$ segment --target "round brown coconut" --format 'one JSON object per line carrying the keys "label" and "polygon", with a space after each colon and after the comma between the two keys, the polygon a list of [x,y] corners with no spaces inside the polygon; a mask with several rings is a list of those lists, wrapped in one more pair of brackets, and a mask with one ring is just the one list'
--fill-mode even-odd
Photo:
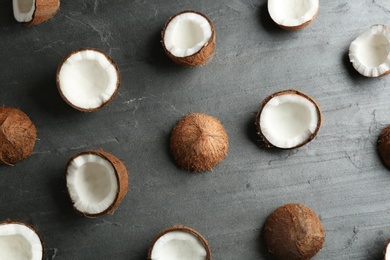
{"label": "round brown coconut", "polygon": [[315,213],[309,208],[301,204],[287,204],[280,207],[270,214],[264,226],[263,233],[264,240],[269,252],[279,259],[303,260],[311,258],[319,252],[322,248],[325,238],[324,230],[321,222]]}
{"label": "round brown coconut", "polygon": [[[97,150],[90,150],[82,152],[76,154],[70,158],[67,165],[67,170],[73,161],[80,156],[89,154],[96,155],[107,161],[111,164],[114,169],[117,182],[118,186],[116,193],[115,198],[111,205],[104,210],[100,212],[96,213],[91,213],[86,211],[82,211],[77,208],[76,203],[72,198],[71,194],[69,190],[69,184],[67,184],[68,188],[67,190],[72,202],[74,209],[78,212],[87,217],[92,217],[90,218],[101,216],[107,214],[113,214],[125,196],[128,190],[129,181],[128,176],[128,172],[125,166],[122,161],[110,153],[106,152],[101,149]],[[69,171],[68,169],[65,176],[68,177]]]}
{"label": "round brown coconut", "polygon": [[228,136],[223,126],[220,121],[213,117],[205,114],[197,113],[193,113],[183,117],[174,128],[171,134],[170,143],[170,147],[174,157],[180,167],[192,171],[203,171],[210,170],[223,160],[227,154],[228,150]]}
{"label": "round brown coconut", "polygon": [[[216,35],[214,27],[212,23],[208,17],[201,13],[196,11],[191,10],[187,10],[176,14],[168,19],[162,31],[161,35],[162,39],[161,41],[164,51],[169,58],[177,64],[189,67],[205,65],[210,58],[215,49],[216,39]],[[166,47],[164,42],[166,29],[170,22],[176,17],[186,13],[192,13],[197,14],[205,18],[208,22],[210,26],[212,34],[210,38],[203,46],[199,51],[189,56],[182,57],[178,57],[172,54]]]}
{"label": "round brown coconut", "polygon": [[[53,17],[58,11],[60,7],[60,0],[35,0],[34,12],[33,13],[31,21],[25,22],[23,23],[27,26],[31,26],[39,24]],[[25,0],[12,0],[14,1],[14,5],[18,5],[18,2],[21,2]]]}
{"label": "round brown coconut", "polygon": [[277,147],[277,148],[286,150],[293,149],[300,147],[306,144],[312,140],[316,137],[322,124],[322,113],[318,104],[313,98],[306,94],[297,90],[293,89],[287,89],[289,90],[285,90],[274,93],[265,98],[261,103],[257,113],[255,123],[258,135],[263,142],[266,148],[271,148],[275,147],[264,135],[262,132],[260,122],[260,116],[265,106],[271,99],[275,97],[280,96],[287,94],[297,95],[303,97],[312,103],[316,108],[317,115],[318,117],[318,121],[317,126],[314,132],[303,142],[297,145],[292,147],[286,148]]}
{"label": "round brown coconut", "polygon": [[23,160],[31,155],[33,151],[35,145],[36,139],[36,127],[26,114],[20,110],[16,108],[8,107],[0,107],[0,164],[14,165],[14,164]]}
{"label": "round brown coconut", "polygon": [[148,250],[148,260],[153,260],[152,257],[152,253],[155,245],[158,240],[167,233],[176,231],[189,233],[190,234],[196,237],[201,243],[206,251],[206,260],[212,260],[210,247],[206,239],[199,233],[195,230],[191,228],[184,226],[180,225],[176,225],[159,232],[158,234],[153,240]]}
{"label": "round brown coconut", "polygon": [[383,129],[379,136],[378,141],[378,151],[381,158],[386,167],[390,169],[390,125]]}
{"label": "round brown coconut", "polygon": [[[119,68],[115,62],[108,54],[103,51],[99,49],[87,47],[88,48],[81,48],[73,51],[66,56],[60,63],[57,69],[56,76],[56,80],[57,88],[63,100],[69,105],[75,109],[84,112],[92,112],[97,111],[107,106],[114,98],[117,94],[121,83],[121,79],[120,72]],[[116,86],[115,90],[109,98],[109,99],[104,101],[100,106],[92,108],[86,108],[79,106],[78,106],[71,102],[67,96],[63,93],[60,77],[61,70],[65,62],[72,56],[80,52],[84,52],[86,51],[90,51],[98,53],[104,55],[104,56],[107,60],[114,68],[116,72],[117,79]]]}

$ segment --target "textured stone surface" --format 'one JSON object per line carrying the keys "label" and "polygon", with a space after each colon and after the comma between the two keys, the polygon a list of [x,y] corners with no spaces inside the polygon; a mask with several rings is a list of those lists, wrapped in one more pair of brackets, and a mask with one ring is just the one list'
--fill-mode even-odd
{"label": "textured stone surface", "polygon": [[[158,0],[73,0],[62,1],[60,11],[50,20],[31,28],[24,27],[13,20],[11,1],[0,1],[0,104],[19,108],[27,113],[38,129],[38,138],[33,155],[14,167],[0,166],[0,221],[9,218],[33,224],[39,231],[47,247],[47,259],[146,259],[148,245],[159,231],[176,224],[189,226],[200,232],[209,242],[214,260],[269,259],[260,235],[267,216],[276,208],[287,203],[302,203],[314,210],[319,216],[324,226],[326,237],[324,247],[314,259],[379,259],[385,242],[390,235],[390,172],[382,165],[376,150],[377,135],[390,121],[390,77],[367,80],[354,71],[347,57],[349,43],[372,24],[390,24],[388,0],[337,0],[321,1],[319,13],[315,21],[301,31],[289,32],[279,29],[269,18],[265,0],[194,1]],[[91,219],[81,217],[74,212],[66,191],[64,174],[67,160],[77,152],[101,148],[121,158],[129,171],[130,182],[129,191],[114,215]],[[293,87],[312,96],[323,109],[323,124],[316,139],[305,146],[293,151],[266,150],[256,143],[254,115],[261,101],[269,94]],[[98,47],[111,55],[121,69],[122,85],[116,98],[104,110],[87,114],[74,110],[62,100],[56,89],[55,74],[59,62],[71,51],[82,47]],[[229,135],[229,155],[211,173],[189,174],[176,166],[169,151],[169,136],[172,128],[182,116],[191,112],[206,113],[219,119]],[[170,16],[185,9],[194,9],[207,15],[214,24],[217,37],[215,56],[206,67],[184,68],[176,65],[166,57],[160,44],[160,31]]]}

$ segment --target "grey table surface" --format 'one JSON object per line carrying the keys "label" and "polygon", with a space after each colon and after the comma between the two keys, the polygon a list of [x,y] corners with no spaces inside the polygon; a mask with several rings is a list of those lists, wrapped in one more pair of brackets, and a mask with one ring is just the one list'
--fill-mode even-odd
{"label": "grey table surface", "polygon": [[[268,215],[276,208],[287,203],[302,203],[313,209],[321,218],[326,234],[326,243],[315,259],[380,259],[384,243],[390,235],[390,172],[382,165],[376,150],[377,135],[390,121],[390,100],[389,77],[375,79],[362,77],[353,69],[348,59],[348,48],[351,41],[373,24],[390,24],[390,0],[321,0],[319,14],[314,22],[301,31],[289,32],[280,29],[270,20],[265,0],[163,0],[76,0],[62,1],[60,11],[51,20],[31,28],[24,27],[13,19],[11,0],[1,0],[0,5],[0,104],[21,108],[37,126],[39,139],[31,157],[13,167],[0,166],[0,220],[13,219],[30,223],[38,229],[46,245],[45,259],[145,259],[150,242],[159,231],[176,224],[186,225],[199,231],[211,245],[213,259],[222,260],[270,259],[261,237],[262,227]],[[78,151],[102,148],[123,160],[130,173],[130,189],[115,214],[91,219],[76,214],[67,195],[64,176],[67,160]],[[291,151],[267,150],[262,147],[255,134],[254,115],[261,101],[270,93],[293,87],[312,96],[321,106],[324,121],[317,138],[305,146]],[[55,75],[58,64],[69,52],[82,47],[95,47],[109,53],[119,66],[122,82],[118,95],[105,109],[93,113],[82,113],[73,109],[62,100],[56,88]],[[172,128],[182,116],[191,112],[201,112],[217,117],[228,131],[230,144],[228,157],[211,172],[195,174],[178,169],[169,151],[169,137]],[[213,21],[217,35],[215,55],[206,67],[184,68],[174,64],[165,56],[160,43],[160,30],[171,15],[186,9],[193,9],[204,13]]]}

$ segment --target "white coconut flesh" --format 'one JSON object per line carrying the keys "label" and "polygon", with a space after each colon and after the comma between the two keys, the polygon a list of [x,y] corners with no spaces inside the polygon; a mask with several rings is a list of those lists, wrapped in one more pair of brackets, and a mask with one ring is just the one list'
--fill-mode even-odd
{"label": "white coconut flesh", "polygon": [[94,154],[82,154],[72,160],[67,169],[67,178],[66,176],[68,190],[71,198],[74,204],[74,207],[81,212],[92,214],[97,214],[102,212],[109,208],[112,205],[116,198],[118,190],[118,181],[115,170],[110,162],[106,159]]}
{"label": "white coconut flesh", "polygon": [[288,27],[292,27],[299,26],[313,19],[317,12],[319,7],[319,0],[268,0],[268,10],[271,17],[277,24]]}
{"label": "white coconut flesh", "polygon": [[19,22],[29,22],[33,19],[33,15],[35,11],[35,0],[13,0],[13,11],[15,19]]}
{"label": "white coconut flesh", "polygon": [[151,260],[205,260],[207,255],[206,249],[199,239],[195,236],[189,233],[181,231],[172,231],[165,234],[158,239],[154,244],[151,256]]}
{"label": "white coconut flesh", "polygon": [[103,54],[97,51],[91,50],[82,50],[71,55],[67,59],[61,66],[59,74],[59,83],[61,91],[66,99],[75,106],[84,109],[93,109],[98,108],[111,99],[117,88],[118,76],[116,68],[108,58]]}
{"label": "white coconut flesh", "polygon": [[264,137],[273,145],[280,148],[291,148],[300,145],[309,139],[310,136],[315,132],[319,122],[319,118],[317,108],[313,102],[299,95],[291,94],[286,94],[274,97],[268,101],[268,102],[263,108],[261,112],[259,122],[261,131]]}
{"label": "white coconut flesh", "polygon": [[390,243],[388,244],[387,245],[385,251],[385,255],[384,260],[390,260]]}
{"label": "white coconut flesh", "polygon": [[177,57],[185,57],[190,56],[196,53],[209,41],[212,36],[212,31],[211,26],[206,18],[196,13],[191,12],[187,12],[178,15],[173,18],[166,27],[164,35],[164,44],[166,49],[173,55]]}
{"label": "white coconut flesh", "polygon": [[376,77],[381,75],[385,73],[390,70],[390,29],[385,26],[381,25],[374,25],[369,29],[364,32],[353,41],[350,46],[349,51],[349,56],[350,60],[353,64],[354,68],[361,74],[368,77]]}
{"label": "white coconut flesh", "polygon": [[43,253],[43,247],[40,239],[38,235],[30,228],[21,224],[17,224],[12,223],[0,225],[0,260],[8,260],[12,259],[23,260],[38,260],[42,259]]}

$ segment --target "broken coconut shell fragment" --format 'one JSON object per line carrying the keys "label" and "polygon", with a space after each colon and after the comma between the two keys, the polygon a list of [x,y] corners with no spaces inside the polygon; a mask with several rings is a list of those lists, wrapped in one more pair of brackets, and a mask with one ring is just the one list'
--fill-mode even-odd
{"label": "broken coconut shell fragment", "polygon": [[216,35],[214,27],[212,23],[204,14],[194,11],[183,11],[171,17],[164,26],[162,33],[162,42],[163,48],[168,57],[176,63],[185,66],[197,66],[205,64],[209,59],[214,50],[216,41]]}
{"label": "broken coconut shell fragment", "polygon": [[223,160],[227,154],[228,150],[228,136],[223,126],[218,119],[208,115],[199,113],[193,113],[183,117],[177,124],[172,131],[170,139],[170,147],[174,157],[180,167],[192,171],[203,171],[210,170]]}
{"label": "broken coconut shell fragment", "polygon": [[310,259],[318,253],[322,248],[325,238],[324,230],[321,222],[315,213],[309,208],[301,204],[287,204],[276,209],[267,219],[263,229],[263,237],[269,252],[274,255],[277,259],[302,260]]}
{"label": "broken coconut shell fragment", "polygon": [[349,58],[352,63],[353,67],[362,75],[368,77],[379,77],[384,76],[390,73],[390,27],[383,25],[374,25],[365,31],[360,35],[350,44],[349,51]]}
{"label": "broken coconut shell fragment", "polygon": [[74,108],[84,112],[92,112],[101,109],[110,103],[118,92],[120,84],[120,76],[119,69],[114,61],[104,52],[100,50],[92,48],[83,48],[74,51],[67,55],[60,64],[57,70],[57,88],[64,101]]}
{"label": "broken coconut shell fragment", "polygon": [[318,13],[319,7],[319,0],[291,0],[287,1],[283,0],[268,0],[268,11],[272,19],[277,25],[286,30],[298,30],[303,28],[310,24],[316,17]]}
{"label": "broken coconut shell fragment", "polygon": [[202,235],[193,229],[188,227],[182,226],[174,226],[160,232],[154,239],[148,251],[148,260],[194,260],[192,259],[201,260],[212,260],[210,248],[207,241]]}
{"label": "broken coconut shell fragment", "polygon": [[24,23],[28,26],[36,25],[45,21],[51,18],[58,12],[60,5],[60,0],[13,0],[13,11],[15,19],[19,22]]}
{"label": "broken coconut shell fragment", "polygon": [[11,220],[7,220],[0,223],[0,259],[18,259],[39,260],[43,259],[44,252],[44,248],[43,243],[37,231],[33,227],[28,224],[16,221]]}
{"label": "broken coconut shell fragment", "polygon": [[27,115],[19,109],[10,107],[0,107],[0,164],[14,165],[14,164],[19,162],[30,156],[32,153],[35,145],[36,139],[36,127]]}
{"label": "broken coconut shell fragment", "polygon": [[67,189],[75,209],[82,214],[88,217],[95,217],[107,214],[113,214],[128,191],[128,173],[126,168],[122,162],[115,156],[102,150],[91,150],[79,153],[73,156],[68,162],[66,176]]}
{"label": "broken coconut shell fragment", "polygon": [[390,125],[387,126],[387,127],[383,129],[379,136],[378,141],[378,151],[381,158],[386,167],[390,169]]}
{"label": "broken coconut shell fragment", "polygon": [[317,134],[320,128],[322,121],[322,115],[319,107],[315,100],[306,94],[296,90],[292,89],[274,93],[266,98],[260,105],[256,118],[257,133],[264,142],[266,147],[276,147],[282,149],[293,149],[304,145],[311,141]]}

